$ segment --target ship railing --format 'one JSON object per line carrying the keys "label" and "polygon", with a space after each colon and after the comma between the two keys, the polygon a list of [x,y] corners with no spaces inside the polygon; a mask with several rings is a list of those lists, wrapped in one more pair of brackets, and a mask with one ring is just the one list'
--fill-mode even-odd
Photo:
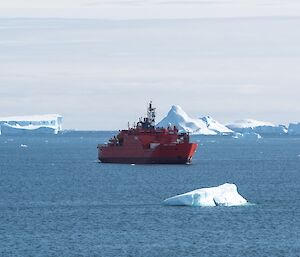
{"label": "ship railing", "polygon": [[97,148],[106,147],[109,145],[106,143],[102,144],[98,144],[97,147]]}

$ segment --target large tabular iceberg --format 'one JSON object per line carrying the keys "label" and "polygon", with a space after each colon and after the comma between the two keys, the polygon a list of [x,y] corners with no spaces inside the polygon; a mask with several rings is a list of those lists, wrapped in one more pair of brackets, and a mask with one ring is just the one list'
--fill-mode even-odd
{"label": "large tabular iceberg", "polygon": [[56,134],[62,130],[62,116],[58,114],[49,114],[45,115],[21,116],[5,117],[0,118],[0,134],[4,135],[19,134]]}
{"label": "large tabular iceberg", "polygon": [[229,129],[209,116],[204,117],[200,119],[196,118],[191,118],[181,107],[177,105],[173,105],[165,118],[160,121],[156,126],[161,127],[175,126],[180,130],[178,131],[187,132],[197,135],[215,135],[228,134],[234,132]]}
{"label": "large tabular iceberg", "polygon": [[275,125],[269,122],[258,121],[253,119],[243,119],[245,120],[240,120],[227,124],[226,126],[232,130],[236,132],[244,133],[253,132],[261,134],[286,134],[288,130],[285,126],[281,125]]}
{"label": "large tabular iceberg", "polygon": [[189,206],[209,206],[207,207],[214,206],[235,206],[247,204],[247,200],[240,195],[237,190],[237,186],[234,184],[225,183],[225,184],[215,187],[198,189],[190,192],[175,196],[164,200],[164,205],[169,205],[182,206],[180,205]]}

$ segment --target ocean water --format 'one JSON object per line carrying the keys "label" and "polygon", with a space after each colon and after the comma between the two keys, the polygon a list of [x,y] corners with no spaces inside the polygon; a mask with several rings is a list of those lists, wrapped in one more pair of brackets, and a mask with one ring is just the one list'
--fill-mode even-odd
{"label": "ocean water", "polygon": [[[231,138],[205,137],[193,137],[192,140],[199,142],[199,148],[191,165],[148,165],[102,164],[97,162],[97,143],[103,143],[114,133],[110,132],[70,132],[56,136],[30,136],[8,137],[0,136],[0,256],[7,256],[152,256],[300,256],[300,138],[292,137],[264,138],[258,141],[235,140]],[[166,198],[202,187],[216,186],[226,182],[235,183],[240,194],[253,204],[247,206],[231,207],[179,207],[162,205],[162,201]]]}

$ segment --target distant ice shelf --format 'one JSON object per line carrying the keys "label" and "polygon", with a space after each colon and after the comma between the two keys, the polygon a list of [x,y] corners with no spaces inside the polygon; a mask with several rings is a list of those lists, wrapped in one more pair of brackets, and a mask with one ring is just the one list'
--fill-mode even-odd
{"label": "distant ice shelf", "polygon": [[58,114],[47,114],[45,115],[19,116],[0,117],[0,135],[29,134],[55,134],[59,133],[62,129],[62,121],[63,117]]}
{"label": "distant ice shelf", "polygon": [[172,197],[167,199],[162,202],[166,205],[182,206],[200,206],[204,207],[223,206],[235,206],[247,204],[247,200],[240,195],[237,190],[237,186],[234,184],[225,183],[225,184],[216,187],[204,188],[199,189],[189,192]]}
{"label": "distant ice shelf", "polygon": [[285,134],[289,131],[288,130],[284,125],[274,125],[273,123],[255,120],[253,119],[242,119],[244,120],[239,120],[225,125],[227,126],[227,127],[236,132],[243,133],[249,133],[268,134]]}

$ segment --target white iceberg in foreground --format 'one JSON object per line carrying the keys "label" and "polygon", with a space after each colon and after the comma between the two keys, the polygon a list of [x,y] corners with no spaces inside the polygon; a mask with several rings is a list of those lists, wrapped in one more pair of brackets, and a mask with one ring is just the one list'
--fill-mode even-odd
{"label": "white iceberg in foreground", "polygon": [[163,203],[166,205],[170,205],[181,206],[181,205],[188,206],[209,206],[207,207],[214,206],[235,206],[247,204],[247,200],[240,195],[237,191],[237,186],[234,184],[225,183],[225,184],[216,187],[206,188],[202,188],[166,199]]}
{"label": "white iceberg in foreground", "polygon": [[56,134],[62,130],[62,116],[58,114],[49,114],[45,115],[21,116],[17,116],[0,118],[0,134],[6,135],[17,134]]}

